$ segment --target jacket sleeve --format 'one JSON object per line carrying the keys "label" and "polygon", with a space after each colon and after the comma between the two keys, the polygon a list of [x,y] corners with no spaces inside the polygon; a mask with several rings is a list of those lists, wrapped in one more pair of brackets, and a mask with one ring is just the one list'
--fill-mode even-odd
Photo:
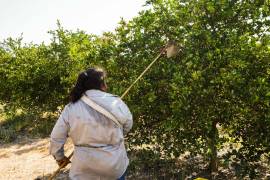
{"label": "jacket sleeve", "polygon": [[69,129],[68,118],[68,105],[67,105],[62,112],[53,129],[51,133],[50,144],[50,154],[57,160],[61,160],[64,156],[64,145],[68,136]]}
{"label": "jacket sleeve", "polygon": [[130,131],[133,125],[133,119],[131,113],[130,114],[126,122],[123,126],[123,131],[125,136],[129,131]]}
{"label": "jacket sleeve", "polygon": [[131,129],[133,125],[133,117],[127,105],[122,101],[122,103],[120,107],[121,111],[125,114],[126,118],[124,119],[126,119],[124,123],[123,124],[123,131],[125,136]]}

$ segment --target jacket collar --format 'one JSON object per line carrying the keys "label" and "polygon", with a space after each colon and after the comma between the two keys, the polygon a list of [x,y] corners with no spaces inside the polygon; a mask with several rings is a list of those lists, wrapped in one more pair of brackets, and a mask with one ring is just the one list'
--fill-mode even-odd
{"label": "jacket collar", "polygon": [[88,90],[84,93],[88,96],[91,97],[101,97],[112,96],[112,95],[103,91],[99,90],[91,89],[93,90]]}

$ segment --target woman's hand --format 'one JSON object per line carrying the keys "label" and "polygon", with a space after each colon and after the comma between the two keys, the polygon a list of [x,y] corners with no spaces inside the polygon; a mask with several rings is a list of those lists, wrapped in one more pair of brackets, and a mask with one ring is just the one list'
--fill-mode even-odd
{"label": "woman's hand", "polygon": [[57,163],[59,167],[64,167],[68,164],[72,162],[65,156],[63,156],[65,157],[60,160],[57,160]]}

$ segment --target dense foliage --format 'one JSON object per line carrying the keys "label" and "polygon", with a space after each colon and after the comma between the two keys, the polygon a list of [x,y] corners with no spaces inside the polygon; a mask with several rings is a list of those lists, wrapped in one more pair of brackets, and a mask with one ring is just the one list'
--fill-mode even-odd
{"label": "dense foliage", "polygon": [[121,95],[128,86],[144,69],[159,52],[168,40],[173,40],[182,45],[184,51],[174,58],[161,58],[158,62],[130,92],[125,99],[134,115],[135,127],[129,137],[131,150],[133,145],[150,144],[158,144],[157,151],[165,153],[165,156],[176,157],[188,150],[193,155],[200,154],[209,160],[211,171],[217,171],[217,152],[228,142],[233,142],[241,145],[228,152],[236,155],[243,163],[259,161],[262,155],[269,155],[270,145],[270,17],[269,3],[265,1],[254,1],[168,0],[150,0],[146,3],[149,8],[130,21],[121,20],[115,32],[105,33],[101,36],[89,35],[82,31],[73,32],[64,30],[58,22],[58,29],[50,32],[53,39],[49,45],[22,44],[20,39],[8,39],[1,44],[0,51],[0,101],[8,108],[20,108],[29,110],[49,111],[53,112],[62,107],[67,101],[68,93],[75,81],[78,73],[88,67],[97,65],[103,67],[108,71],[110,92]]}

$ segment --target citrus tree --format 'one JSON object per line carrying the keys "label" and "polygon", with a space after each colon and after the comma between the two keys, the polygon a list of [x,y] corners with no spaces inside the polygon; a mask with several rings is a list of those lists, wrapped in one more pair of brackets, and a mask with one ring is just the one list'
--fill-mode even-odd
{"label": "citrus tree", "polygon": [[[270,66],[269,31],[269,5],[265,0],[255,3],[243,1],[162,1],[154,0],[146,2],[152,7],[140,13],[141,15],[128,22],[121,21],[116,33],[117,40],[115,66],[122,69],[114,74],[115,79],[124,79],[113,84],[120,94],[132,81],[150,62],[168,40],[175,40],[183,47],[183,51],[175,58],[168,59],[163,58],[158,63],[130,93],[126,99],[135,115],[136,127],[132,138],[135,144],[151,143],[160,145],[161,151],[177,157],[181,153],[189,151],[193,154],[204,154],[209,160],[209,167],[211,171],[218,171],[217,151],[228,141],[234,141],[241,144],[241,148],[233,151],[248,161],[258,160],[263,153],[269,153],[269,127],[270,123],[269,112],[269,70]],[[231,138],[224,138],[224,133],[229,134]],[[218,133],[222,128],[223,134]]]}

